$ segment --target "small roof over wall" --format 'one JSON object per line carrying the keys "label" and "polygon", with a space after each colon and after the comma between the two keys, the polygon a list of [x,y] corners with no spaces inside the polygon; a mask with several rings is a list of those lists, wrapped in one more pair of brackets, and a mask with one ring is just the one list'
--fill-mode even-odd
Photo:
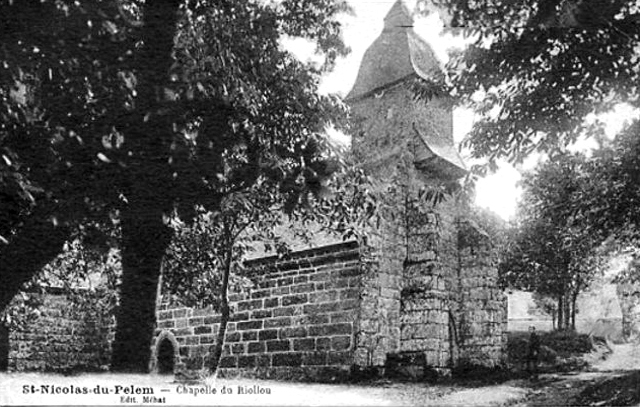
{"label": "small roof over wall", "polygon": [[424,128],[418,123],[414,123],[414,129],[420,141],[423,142],[426,149],[418,149],[415,159],[417,167],[439,175],[442,179],[457,179],[466,175],[467,171],[466,166],[463,161],[451,140],[441,135],[435,135]]}
{"label": "small roof over wall", "polygon": [[382,33],[368,49],[364,55],[355,84],[345,99],[347,101],[361,98],[374,92],[394,85],[401,81],[416,75],[427,80],[434,80],[439,78],[442,74],[439,63],[429,44],[416,34],[413,30],[413,22],[412,13],[407,9],[401,0],[397,0],[385,18],[385,25]]}

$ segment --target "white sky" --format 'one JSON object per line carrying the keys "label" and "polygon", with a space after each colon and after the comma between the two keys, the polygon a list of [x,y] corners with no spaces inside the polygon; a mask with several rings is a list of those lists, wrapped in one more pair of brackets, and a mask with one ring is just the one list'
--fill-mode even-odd
{"label": "white sky", "polygon": [[[351,53],[345,58],[338,60],[335,69],[323,79],[320,88],[320,93],[335,93],[344,97],[354,84],[364,52],[382,31],[384,18],[396,0],[376,0],[372,1],[348,0],[355,12],[355,16],[346,16],[342,17],[344,40],[351,49]],[[505,162],[500,163],[498,171],[479,180],[476,186],[476,205],[488,208],[506,220],[514,217],[518,198],[522,193],[517,184],[521,177],[519,170],[530,170],[540,161],[540,156],[531,156],[517,169]],[[443,64],[448,60],[447,49],[464,47],[463,40],[450,35],[440,36],[443,24],[435,14],[428,18],[416,21],[415,30],[429,43]],[[599,118],[606,124],[606,132],[611,137],[633,118],[638,116],[638,112],[627,106],[622,106],[614,112]],[[461,141],[473,125],[474,117],[471,111],[459,108],[454,110],[454,138],[456,142]],[[303,60],[314,60],[313,45],[300,40],[286,41],[285,46]],[[582,150],[596,147],[595,143],[589,140],[583,140],[574,148]],[[331,132],[333,137],[340,138],[345,136]],[[412,0],[405,0],[406,4],[411,7]]]}

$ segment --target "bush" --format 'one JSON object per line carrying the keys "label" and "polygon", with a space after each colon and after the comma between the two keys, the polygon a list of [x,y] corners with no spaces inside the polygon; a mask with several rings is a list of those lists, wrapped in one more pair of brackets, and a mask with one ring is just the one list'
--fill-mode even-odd
{"label": "bush", "polygon": [[559,356],[566,357],[574,355],[587,353],[593,350],[592,342],[587,334],[579,334],[573,331],[555,331],[551,332],[540,333],[541,343],[557,352]]}
{"label": "bush", "polygon": [[[568,359],[574,359],[578,356],[591,351],[593,348],[592,343],[587,334],[581,334],[571,331],[554,331],[550,332],[537,332],[540,338],[540,352],[539,363],[545,365],[556,365],[559,367],[566,365]],[[519,331],[508,333],[507,352],[509,364],[524,365],[528,354],[530,333],[526,331]],[[582,366],[577,360],[569,364],[571,366]]]}

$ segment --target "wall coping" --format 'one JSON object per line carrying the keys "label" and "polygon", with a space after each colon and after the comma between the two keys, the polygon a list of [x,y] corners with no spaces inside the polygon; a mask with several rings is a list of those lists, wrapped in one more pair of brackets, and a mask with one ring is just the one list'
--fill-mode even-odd
{"label": "wall coping", "polygon": [[[310,257],[318,257],[322,255],[335,253],[343,249],[346,251],[352,251],[359,248],[358,242],[353,240],[337,243],[306,249],[291,252],[283,256],[275,255],[267,256],[244,261],[244,264],[247,269],[257,269],[262,266],[271,265],[280,266]],[[313,264],[312,260],[308,261]]]}

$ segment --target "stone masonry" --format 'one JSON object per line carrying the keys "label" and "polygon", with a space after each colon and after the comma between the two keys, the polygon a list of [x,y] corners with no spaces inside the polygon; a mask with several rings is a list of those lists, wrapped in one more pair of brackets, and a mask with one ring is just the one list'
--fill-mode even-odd
{"label": "stone masonry", "polygon": [[[355,373],[397,374],[422,379],[480,368],[497,368],[505,361],[507,299],[497,286],[497,270],[490,239],[469,216],[469,208],[446,191],[456,191],[466,170],[454,146],[452,104],[445,96],[417,101],[412,90],[417,81],[437,82],[442,72],[428,44],[413,32],[411,12],[398,0],[386,17],[384,31],[365,54],[356,83],[345,100],[351,108],[353,128],[353,153],[372,179],[379,197],[380,222],[364,232],[363,243],[345,242],[294,252],[283,258],[267,257],[246,262],[253,285],[248,291],[230,295],[232,313],[226,334],[220,374],[290,379],[339,380]],[[161,301],[157,311],[157,328],[152,348],[151,370],[163,373],[200,370],[207,364],[219,327],[220,317],[211,309],[178,308]],[[37,333],[25,333],[9,362],[14,369],[46,368]],[[47,339],[47,354],[69,346],[89,364],[101,365],[105,354],[93,352],[84,339],[57,344]],[[49,308],[61,315],[60,306],[53,297]],[[62,325],[74,326],[79,317]]]}
{"label": "stone masonry", "polygon": [[74,301],[72,296],[60,289],[53,287],[40,294],[26,293],[28,295],[37,297],[39,314],[27,319],[25,326],[2,330],[8,335],[7,360],[7,369],[14,371],[88,371],[104,371],[108,369],[111,353],[110,344],[113,338],[113,321],[110,315],[103,313],[101,308],[89,306],[98,299],[99,293],[82,292],[83,298],[81,303]]}
{"label": "stone masonry", "polygon": [[[381,205],[385,215],[380,227],[367,233],[372,250],[378,257],[374,274],[389,276],[386,291],[397,292],[399,315],[393,305],[387,308],[399,319],[378,317],[387,327],[374,334],[381,343],[386,339],[386,366],[414,377],[441,376],[473,366],[491,368],[502,365],[506,340],[506,298],[497,286],[497,268],[488,236],[467,217],[468,210],[451,195],[447,196],[443,191],[457,189],[457,180],[467,172],[454,144],[452,104],[448,97],[435,95],[429,100],[417,100],[412,88],[420,81],[424,87],[437,83],[442,77],[438,62],[428,44],[414,33],[412,14],[402,1],[398,0],[386,17],[383,32],[365,53],[356,82],[346,99],[352,113],[354,154],[371,177],[376,179],[379,193],[386,201]],[[374,357],[373,364],[382,362]]]}
{"label": "stone masonry", "polygon": [[[248,376],[327,380],[348,376],[353,363],[360,327],[363,270],[357,243],[349,242],[294,253],[286,259],[270,257],[249,261],[246,265],[254,286],[246,293],[232,295],[230,299],[232,311],[226,334],[220,373],[226,375],[242,374]],[[176,371],[202,369],[208,358],[219,327],[219,316],[209,309],[170,308],[164,303],[158,311],[158,338],[170,338],[176,344],[175,355]],[[151,369],[157,369],[157,339],[154,345],[154,365]]]}

